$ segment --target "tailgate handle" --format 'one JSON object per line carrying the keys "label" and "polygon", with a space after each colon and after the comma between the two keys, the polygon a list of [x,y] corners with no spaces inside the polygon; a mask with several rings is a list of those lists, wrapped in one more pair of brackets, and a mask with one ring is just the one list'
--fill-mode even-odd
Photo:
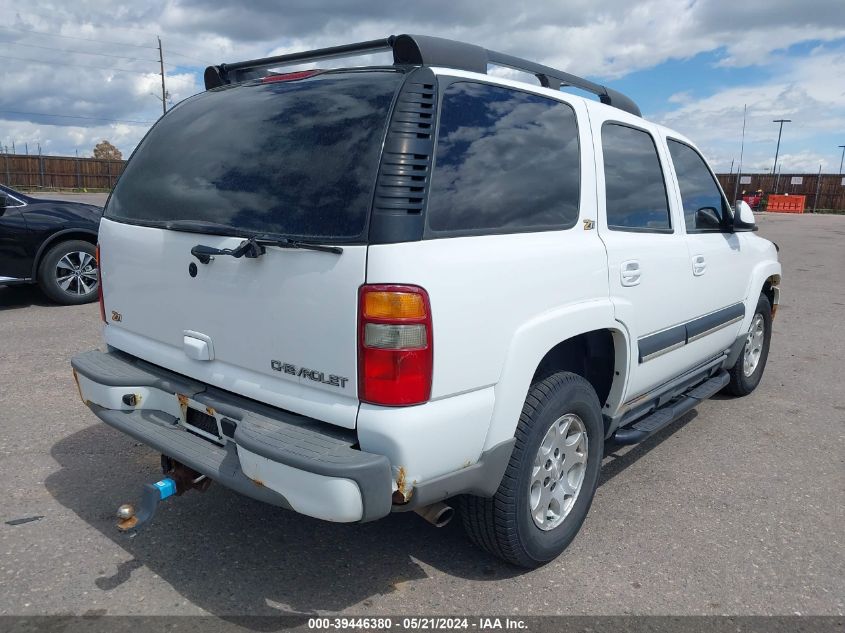
{"label": "tailgate handle", "polygon": [[214,255],[226,255],[238,258],[243,257],[252,258],[256,258],[265,253],[265,247],[255,241],[254,237],[241,242],[235,249],[220,249],[200,244],[194,246],[191,250],[191,254],[199,260],[203,264],[207,264],[212,260]]}
{"label": "tailgate handle", "polygon": [[210,337],[197,331],[183,330],[183,352],[190,358],[201,361],[209,361],[214,359],[214,349],[212,341]]}

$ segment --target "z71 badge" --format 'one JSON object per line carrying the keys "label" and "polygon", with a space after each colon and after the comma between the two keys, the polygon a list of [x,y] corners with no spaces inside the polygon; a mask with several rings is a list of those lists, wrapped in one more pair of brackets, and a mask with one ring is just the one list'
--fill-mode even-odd
{"label": "z71 badge", "polygon": [[339,376],[332,374],[326,375],[325,372],[310,369],[303,367],[298,367],[292,364],[286,363],[276,360],[271,360],[271,367],[273,370],[297,377],[304,377],[319,383],[337,387],[345,388],[349,378]]}

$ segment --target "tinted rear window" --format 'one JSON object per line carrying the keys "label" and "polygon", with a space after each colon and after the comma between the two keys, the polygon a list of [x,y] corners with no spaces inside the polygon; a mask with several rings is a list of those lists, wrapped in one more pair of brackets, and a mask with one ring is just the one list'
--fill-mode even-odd
{"label": "tinted rear window", "polygon": [[252,84],[202,93],[173,108],[147,135],[128,164],[107,206],[106,217],[151,223],[185,220],[219,223],[235,229],[316,239],[355,240],[363,235],[372,198],[381,145],[393,96],[403,76],[396,71],[327,73],[307,80]]}
{"label": "tinted rear window", "polygon": [[444,92],[439,125],[435,167],[427,211],[429,229],[435,233],[468,234],[499,233],[568,228],[575,224],[579,214],[580,160],[576,115],[571,107],[556,100],[508,88],[464,81],[451,84]]}

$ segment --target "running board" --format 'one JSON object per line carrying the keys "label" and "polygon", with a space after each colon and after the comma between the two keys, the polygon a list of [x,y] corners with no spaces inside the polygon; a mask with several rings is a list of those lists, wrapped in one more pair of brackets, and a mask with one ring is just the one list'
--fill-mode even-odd
{"label": "running board", "polygon": [[617,430],[613,436],[615,443],[627,445],[641,442],[670,424],[695,407],[702,401],[714,395],[727,385],[729,381],[729,374],[723,369],[720,373],[683,394],[676,400],[671,402],[631,425]]}

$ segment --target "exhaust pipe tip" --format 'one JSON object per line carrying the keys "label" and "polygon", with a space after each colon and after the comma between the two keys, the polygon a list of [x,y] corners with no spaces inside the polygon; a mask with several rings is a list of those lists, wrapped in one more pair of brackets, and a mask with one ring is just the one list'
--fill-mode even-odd
{"label": "exhaust pipe tip", "polygon": [[438,502],[433,504],[414,509],[413,511],[435,527],[440,528],[446,526],[454,517],[454,509],[450,506],[442,502]]}

